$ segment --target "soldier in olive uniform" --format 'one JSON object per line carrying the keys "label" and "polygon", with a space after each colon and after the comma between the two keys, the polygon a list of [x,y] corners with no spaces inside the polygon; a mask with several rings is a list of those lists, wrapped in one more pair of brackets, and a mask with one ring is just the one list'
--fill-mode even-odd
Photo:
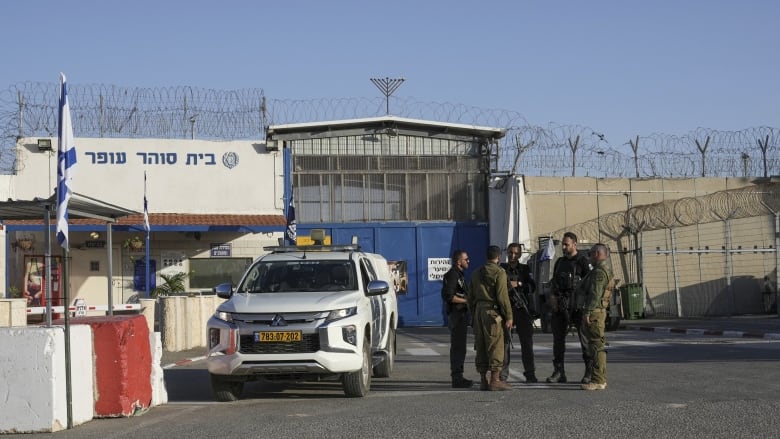
{"label": "soldier in olive uniform", "polygon": [[[487,263],[481,267],[472,275],[468,300],[468,305],[473,314],[473,325],[476,355],[475,364],[481,378],[480,390],[511,390],[511,385],[500,380],[500,373],[503,365],[504,355],[504,328],[512,328],[513,316],[508,294],[506,273],[498,264],[501,253],[501,249],[497,246],[490,246],[487,251]],[[491,373],[488,381],[487,373]]]}
{"label": "soldier in olive uniform", "polygon": [[580,335],[592,365],[592,376],[590,382],[581,384],[583,390],[603,390],[607,387],[606,374],[605,323],[611,291],[613,276],[612,270],[607,261],[609,254],[609,249],[603,244],[595,244],[590,251],[590,261],[594,268],[583,281],[580,291],[583,292],[580,306],[582,317],[580,329]]}

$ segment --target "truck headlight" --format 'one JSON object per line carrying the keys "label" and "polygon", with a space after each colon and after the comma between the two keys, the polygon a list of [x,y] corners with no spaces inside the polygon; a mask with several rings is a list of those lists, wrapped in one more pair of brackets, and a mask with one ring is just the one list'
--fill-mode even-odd
{"label": "truck headlight", "polygon": [[232,313],[228,312],[220,311],[216,311],[214,315],[214,317],[220,320],[227,322],[233,322]]}
{"label": "truck headlight", "polygon": [[352,316],[357,314],[357,307],[352,307],[348,308],[340,309],[331,311],[326,318],[325,322],[330,322]]}

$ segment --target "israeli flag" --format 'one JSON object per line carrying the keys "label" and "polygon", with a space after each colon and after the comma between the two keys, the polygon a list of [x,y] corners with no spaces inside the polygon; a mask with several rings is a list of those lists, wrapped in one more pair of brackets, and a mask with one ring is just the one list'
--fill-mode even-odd
{"label": "israeli flag", "polygon": [[68,231],[68,204],[72,194],[72,179],[77,160],[77,155],[76,151],[66,85],[66,76],[60,72],[61,85],[59,107],[57,178],[57,222],[56,227],[58,244],[65,249],[69,250]]}
{"label": "israeli flag", "polygon": [[296,245],[297,237],[296,224],[294,203],[293,199],[293,195],[291,195],[287,211],[286,223],[285,240],[285,244],[290,245]]}
{"label": "israeli flag", "polygon": [[539,260],[540,262],[545,261],[552,260],[555,255],[555,249],[552,237],[548,238],[546,247],[540,256]]}

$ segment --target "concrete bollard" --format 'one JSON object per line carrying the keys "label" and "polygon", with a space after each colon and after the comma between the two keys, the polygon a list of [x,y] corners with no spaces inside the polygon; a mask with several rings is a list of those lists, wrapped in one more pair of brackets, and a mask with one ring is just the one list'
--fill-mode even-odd
{"label": "concrete bollard", "polygon": [[141,306],[141,313],[146,317],[149,330],[150,334],[153,334],[155,331],[155,309],[157,301],[156,299],[139,299]]}
{"label": "concrete bollard", "polygon": [[152,353],[146,320],[139,315],[123,315],[119,316],[98,316],[73,318],[71,328],[84,327],[91,328],[94,342],[95,393],[94,417],[110,417],[131,416],[148,409],[152,400]]}
{"label": "concrete bollard", "polygon": [[[6,355],[0,355],[0,392],[3,402],[0,417],[0,433],[55,432],[67,428],[67,413],[64,329],[60,327],[45,328],[39,327],[12,328],[0,328],[0,345]],[[72,393],[71,397],[73,425],[79,425],[91,420],[94,415],[95,395],[94,391],[93,338],[90,326],[75,325],[70,327]]]}
{"label": "concrete bollard", "polygon": [[161,332],[155,332],[150,334],[150,346],[152,359],[151,372],[151,378],[152,396],[151,407],[168,403],[168,397],[167,390],[165,386],[164,376],[164,372],[161,365],[162,353]]}
{"label": "concrete bollard", "polygon": [[0,327],[8,327],[27,326],[26,303],[26,299],[22,298],[15,298],[11,299],[0,299]]}

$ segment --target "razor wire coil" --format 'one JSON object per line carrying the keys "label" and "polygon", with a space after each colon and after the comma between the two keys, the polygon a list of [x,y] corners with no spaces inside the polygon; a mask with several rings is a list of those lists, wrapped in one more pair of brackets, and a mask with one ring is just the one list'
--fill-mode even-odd
{"label": "razor wire coil", "polygon": [[[545,126],[533,125],[519,111],[488,109],[448,102],[423,102],[412,98],[390,97],[391,112],[402,117],[503,128],[507,131],[492,153],[492,172],[547,176],[635,177],[686,177],[767,176],[780,174],[780,158],[778,154],[780,130],[770,127],[757,127],[731,132],[698,127],[685,135],[653,134],[635,137],[621,144],[611,142],[609,135],[587,126],[551,123]],[[74,132],[77,137],[196,139],[219,140],[263,139],[268,125],[376,117],[386,114],[384,97],[365,98],[267,99],[263,89],[218,90],[184,86],[144,88],[97,84],[69,84],[69,96]],[[13,172],[15,140],[22,137],[57,136],[59,84],[54,83],[22,82],[0,91],[0,173]]]}

